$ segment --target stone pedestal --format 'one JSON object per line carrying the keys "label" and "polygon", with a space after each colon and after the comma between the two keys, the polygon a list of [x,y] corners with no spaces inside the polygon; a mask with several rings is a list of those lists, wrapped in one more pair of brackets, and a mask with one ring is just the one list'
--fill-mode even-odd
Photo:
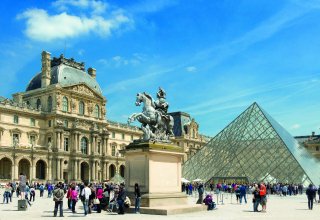
{"label": "stone pedestal", "polygon": [[134,204],[134,187],[135,183],[139,184],[142,196],[141,199],[141,207],[154,207],[176,205],[187,205],[187,197],[185,193],[181,193],[181,166],[183,155],[184,157],[183,149],[177,146],[170,144],[145,142],[147,143],[133,143],[127,146],[125,151],[126,165],[125,175],[126,183],[126,189],[131,200]]}

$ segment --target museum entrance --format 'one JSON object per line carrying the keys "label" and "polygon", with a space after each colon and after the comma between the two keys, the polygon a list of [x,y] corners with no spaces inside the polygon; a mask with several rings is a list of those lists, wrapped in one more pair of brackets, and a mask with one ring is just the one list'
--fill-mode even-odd
{"label": "museum entrance", "polygon": [[39,160],[36,164],[36,178],[42,180],[46,179],[46,164],[43,160]]}
{"label": "museum entrance", "polygon": [[12,175],[12,169],[11,171],[12,165],[12,164],[11,160],[5,157],[0,160],[0,179],[11,179]]}
{"label": "museum entrance", "polygon": [[89,181],[89,164],[86,162],[82,162],[81,165],[81,180],[83,181],[87,180],[85,181]]}
{"label": "museum entrance", "polygon": [[20,176],[20,173],[23,173],[27,178],[28,179],[30,180],[30,164],[28,160],[27,159],[23,159],[19,161],[19,168],[18,166],[19,171],[18,172]]}

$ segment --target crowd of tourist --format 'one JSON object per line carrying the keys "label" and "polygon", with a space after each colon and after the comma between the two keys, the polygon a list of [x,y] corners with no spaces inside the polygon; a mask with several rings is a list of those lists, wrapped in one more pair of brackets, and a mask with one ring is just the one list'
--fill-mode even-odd
{"label": "crowd of tourist", "polygon": [[[36,190],[39,190],[39,197],[44,197],[45,190],[47,190],[47,197],[53,199],[54,203],[54,210],[53,215],[57,217],[59,209],[59,216],[63,217],[63,199],[67,198],[67,207],[73,213],[79,212],[79,207],[83,207],[83,213],[85,216],[93,212],[100,213],[103,211],[110,212],[116,212],[121,215],[125,213],[125,208],[131,205],[130,199],[128,198],[124,183],[120,184],[109,183],[87,183],[89,182],[77,183],[74,182],[67,184],[60,182],[56,184],[49,183],[39,183],[35,182],[31,184],[28,183],[26,176],[21,173],[19,177],[19,182],[14,182],[8,183],[4,186],[3,199],[4,204],[12,202],[12,198],[14,194],[21,199],[24,198],[30,206],[36,201]],[[217,204],[214,201],[214,195],[218,196],[222,193],[230,193],[235,195],[237,204],[247,203],[248,196],[252,197],[253,212],[266,212],[267,202],[268,195],[291,196],[301,194],[305,191],[308,201],[308,209],[313,210],[313,202],[317,202],[316,196],[318,192],[319,199],[318,201],[320,204],[320,189],[311,184],[305,189],[300,184],[288,184],[276,183],[272,184],[256,183],[248,184],[238,183],[226,184],[222,183],[214,184],[204,184],[200,182],[195,182],[191,183],[182,183],[182,191],[190,196],[194,195],[198,197],[196,204],[203,204],[207,205],[207,210],[214,210]],[[141,194],[139,186],[137,182],[134,187],[135,203],[134,213],[140,213]],[[261,208],[259,211],[259,204]]]}
{"label": "crowd of tourist", "polygon": [[[48,183],[44,184],[35,182],[31,186],[28,182],[25,176],[21,173],[19,177],[19,183],[12,182],[5,185],[3,193],[3,203],[7,203],[12,202],[12,198],[15,192],[17,197],[21,199],[24,198],[30,206],[36,201],[36,190],[39,190],[39,196],[44,197],[44,191],[47,190],[47,197],[53,199],[54,203],[54,208],[53,215],[57,216],[59,210],[59,216],[63,217],[63,202],[65,197],[67,200],[67,208],[73,213],[78,213],[80,205],[83,209],[83,213],[85,216],[94,212],[99,213],[103,210],[109,212],[116,212],[121,215],[125,214],[125,208],[130,208],[131,202],[127,195],[124,183],[116,184],[110,182],[106,183],[90,183],[86,182],[80,183],[74,183],[67,184],[60,182],[56,184]],[[141,196],[139,184],[136,182],[134,196],[135,194],[135,213],[140,213],[140,206]]]}
{"label": "crowd of tourist", "polygon": [[[304,189],[303,185],[299,184],[295,184],[271,183],[266,184],[262,182],[258,184],[256,183],[249,184],[239,183],[232,183],[228,184],[222,183],[215,184],[211,183],[206,185],[202,185],[204,184],[198,182],[188,183],[182,183],[182,192],[184,192],[191,197],[195,192],[199,197],[198,201],[202,198],[205,190],[205,199],[202,201],[208,206],[208,210],[212,210],[216,205],[213,201],[213,195],[216,194],[217,196],[222,192],[226,193],[235,194],[237,203],[242,204],[242,200],[246,204],[248,195],[252,195],[253,211],[256,212],[266,212],[267,200],[268,195],[290,196],[301,195],[305,190],[308,200],[308,207],[311,211],[313,207],[313,202],[317,202],[317,197],[316,199],[317,192],[319,197],[318,201],[320,204],[320,185],[318,188],[314,185],[310,184],[308,188]],[[261,205],[261,210],[259,210],[259,205]]]}

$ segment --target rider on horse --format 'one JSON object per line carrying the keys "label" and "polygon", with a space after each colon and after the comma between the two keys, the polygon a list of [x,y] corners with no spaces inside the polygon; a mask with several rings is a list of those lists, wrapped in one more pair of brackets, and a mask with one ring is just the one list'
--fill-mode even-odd
{"label": "rider on horse", "polygon": [[169,120],[169,115],[168,117],[167,113],[169,106],[168,102],[166,100],[166,92],[160,87],[159,86],[159,91],[157,93],[157,98],[159,99],[154,102],[155,106],[155,109],[161,113],[163,118],[164,117],[167,120]]}

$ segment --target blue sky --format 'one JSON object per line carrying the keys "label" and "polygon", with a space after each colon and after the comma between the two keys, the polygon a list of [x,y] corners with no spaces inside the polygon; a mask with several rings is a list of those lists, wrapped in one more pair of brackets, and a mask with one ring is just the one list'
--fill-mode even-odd
{"label": "blue sky", "polygon": [[216,134],[251,104],[256,101],[261,106],[293,135],[306,135],[314,131],[319,134],[320,122],[319,112],[320,72],[319,52],[320,48],[320,1],[286,0],[273,1],[267,0],[232,0],[220,1],[198,0],[169,0],[157,1],[153,0],[119,1],[86,0],[28,1],[4,0],[0,9],[0,96],[11,97],[12,93],[24,91],[29,81],[41,68],[41,50],[48,50],[54,57],[64,53],[66,57],[73,57],[78,61],[84,61],[87,67],[97,68],[97,79],[107,99],[107,118],[125,123],[129,114],[142,111],[134,105],[136,93],[145,91],[155,96],[159,85],[167,91],[167,99],[170,104],[170,111],[187,111],[200,125],[200,133],[212,136]]}

